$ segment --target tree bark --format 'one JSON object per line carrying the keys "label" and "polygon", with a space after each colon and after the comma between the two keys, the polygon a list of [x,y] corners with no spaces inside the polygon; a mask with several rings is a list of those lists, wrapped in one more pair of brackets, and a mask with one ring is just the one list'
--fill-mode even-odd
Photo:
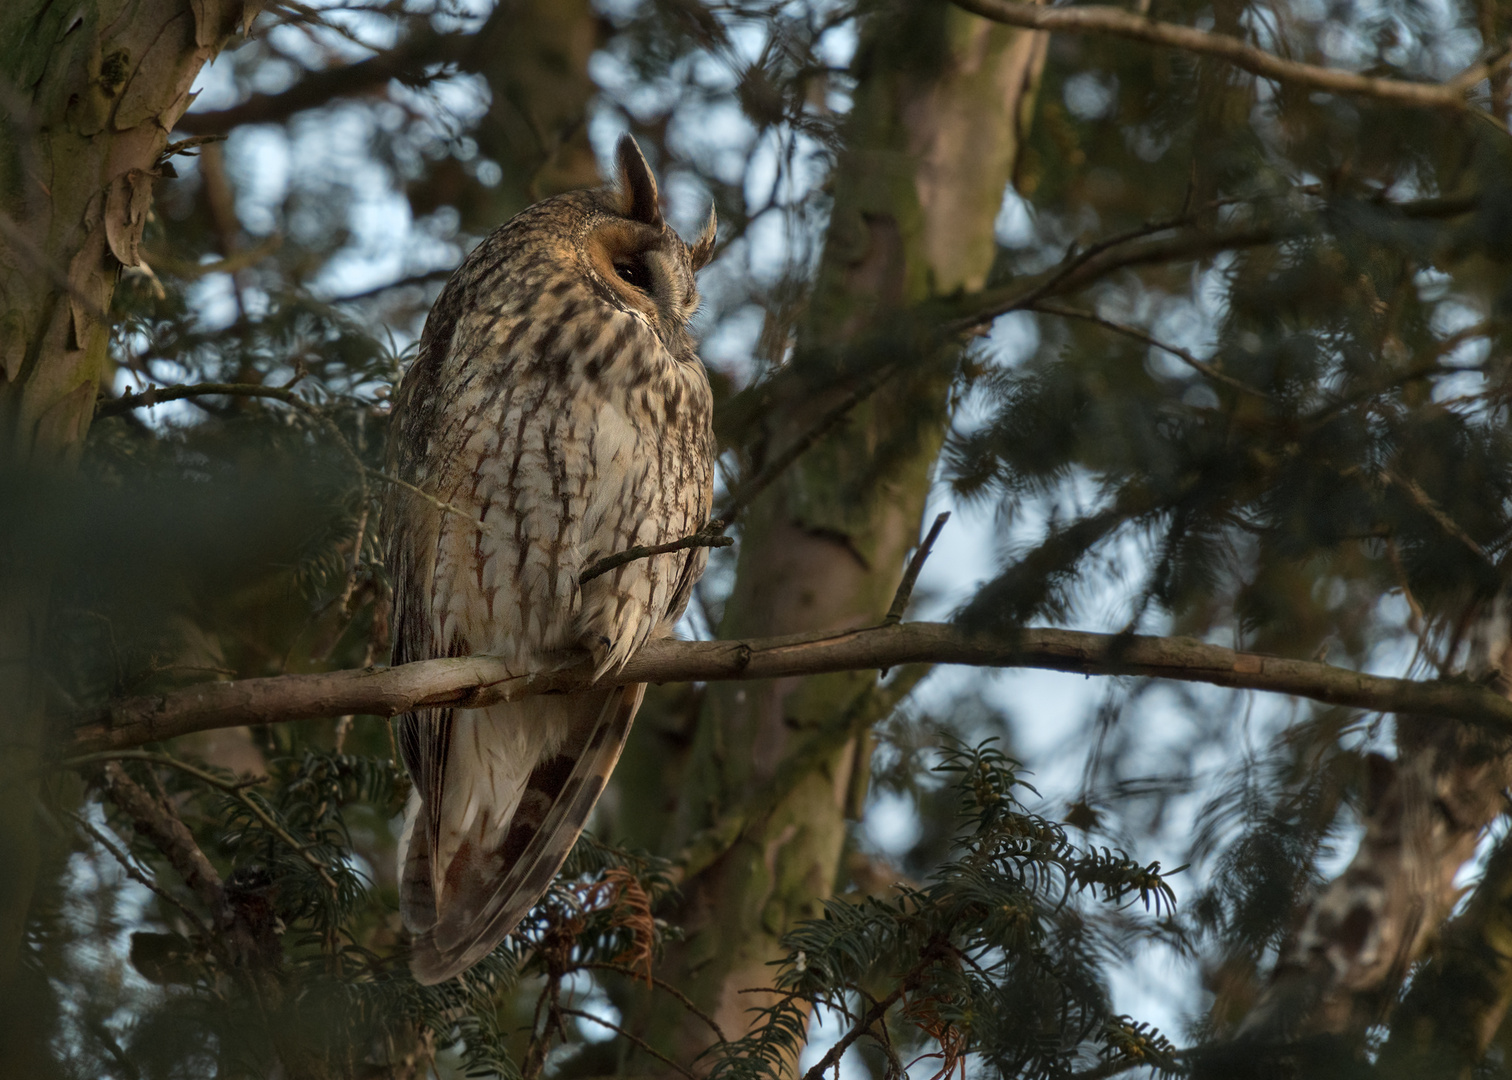
{"label": "tree bark", "polygon": [[1322,663],[1243,652],[1190,639],[1029,628],[1004,634],[970,633],[954,625],[918,622],[868,627],[851,631],[712,641],[655,640],[646,644],[620,671],[594,683],[591,663],[521,674],[496,657],[480,656],[419,661],[392,668],[370,668],[203,683],[164,694],[120,699],[75,720],[73,753],[113,751],[189,734],[249,724],[271,724],[357,713],[387,717],[429,706],[477,707],[536,694],[571,692],[607,685],[783,680],[835,673],[863,673],[925,663],[1007,668],[1026,667],[1093,675],[1153,677],[1286,694],[1370,711],[1415,714],[1417,724],[1462,720],[1501,737],[1512,737],[1512,702],[1483,686],[1461,679],[1420,681],[1367,674]]}
{"label": "tree bark", "polygon": [[[120,267],[140,264],[139,243],[169,132],[190,102],[190,87],[203,65],[256,13],[257,4],[234,0],[101,0],[68,6],[43,0],[11,0],[0,7],[0,120],[0,365],[0,471],[10,489],[72,467],[77,460],[100,384],[109,375],[107,312]],[[40,850],[33,825],[47,734],[38,662],[48,612],[48,569],[27,563],[14,527],[0,531],[0,747],[0,985],[9,1004],[20,1000],[18,962]],[[38,1033],[23,1028],[25,1012],[0,1008],[7,1022],[0,1043],[20,1056]],[[6,1052],[7,1067],[30,1076],[21,1058]]]}
{"label": "tree bark", "polygon": [[[1474,856],[1480,837],[1505,808],[1503,792],[1512,781],[1512,741],[1506,733],[1409,714],[1397,717],[1397,760],[1374,759],[1370,788],[1363,810],[1364,835],[1347,869],[1299,908],[1296,926],[1258,1000],[1238,1027],[1238,1040],[1274,1044],[1316,1036],[1339,1038],[1345,1047],[1357,1046],[1369,1027],[1388,1019],[1406,975],[1438,938],[1461,895],[1454,878]],[[1424,1039],[1433,1044],[1431,1054],[1447,1069],[1456,1059],[1462,1066],[1471,1043],[1483,1050],[1494,1031],[1462,1031],[1457,1039],[1425,1025],[1429,998],[1439,1008],[1446,996],[1415,986],[1417,1004],[1406,1011],[1404,1030],[1393,1035],[1392,1059],[1399,1065],[1424,1054]],[[1512,698],[1512,650],[1505,600],[1488,604],[1472,646],[1470,668],[1490,683],[1489,691]],[[1499,944],[1506,884],[1489,874],[1490,894],[1476,899],[1483,931]],[[1469,992],[1472,999],[1491,997],[1475,1010],[1466,1000],[1464,1024],[1473,1013],[1501,1015],[1506,990]],[[1490,956],[1484,958],[1504,983],[1506,979]],[[1454,938],[1444,962],[1455,963]]]}
{"label": "tree bark", "polygon": [[[1043,37],[1004,28],[942,5],[901,3],[878,12],[865,27],[857,61],[858,89],[835,182],[834,211],[808,320],[799,332],[794,362],[806,383],[820,391],[782,411],[766,441],[766,457],[779,452],[848,392],[855,380],[837,380],[826,362],[880,319],[933,295],[981,287],[994,254],[993,225],[1017,154],[1021,125],[1043,59]],[[799,920],[816,916],[836,887],[849,809],[860,804],[869,749],[850,740],[816,764],[789,758],[805,733],[867,706],[877,678],[870,671],[710,687],[698,724],[686,773],[679,836],[685,841],[788,769],[803,768],[802,778],[716,862],[684,884],[684,902],[676,918],[688,938],[668,955],[665,974],[734,1037],[751,1026],[750,1009],[771,1003],[770,995],[742,991],[770,985],[780,937]],[[847,425],[818,444],[754,504],[744,522],[737,578],[720,634],[733,638],[875,625],[886,610],[909,548],[915,543],[945,423],[952,364],[937,357],[920,370],[901,373],[854,411]],[[688,1061],[708,1044],[707,1029],[687,1014],[664,1012],[647,1024],[649,1041]]]}

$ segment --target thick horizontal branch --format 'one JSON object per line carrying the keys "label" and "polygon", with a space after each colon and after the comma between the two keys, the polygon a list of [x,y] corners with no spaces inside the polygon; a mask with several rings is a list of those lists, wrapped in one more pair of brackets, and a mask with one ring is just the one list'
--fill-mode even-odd
{"label": "thick horizontal branch", "polygon": [[[1408,713],[1475,722],[1512,732],[1512,703],[1482,686],[1463,680],[1418,681],[1375,676],[1319,663],[1245,653],[1188,639],[1098,634],[1052,629],[1026,629],[1010,635],[978,636],[948,624],[908,623],[829,634],[705,642],[651,641],[616,675],[606,676],[602,684],[651,683],[759,679],[897,667],[918,662],[1006,668],[1028,667],[1098,675],[1148,676],[1281,693],[1372,711]],[[118,701],[79,722],[70,753],[119,749],[202,730],[356,714],[391,716],[423,707],[471,708],[542,693],[579,691],[591,685],[590,661],[547,671],[515,672],[499,659],[479,656],[421,661],[386,669],[374,668],[201,684],[162,695]]]}
{"label": "thick horizontal branch", "polygon": [[1044,7],[1012,0],[954,0],[957,6],[993,21],[1024,28],[1054,32],[1117,36],[1214,57],[1266,79],[1341,94],[1369,97],[1398,104],[1429,107],[1466,108],[1466,93],[1505,64],[1506,55],[1495,64],[1474,66],[1447,83],[1414,82],[1363,75],[1289,60],[1253,46],[1234,36],[1165,22],[1111,6],[1091,5]]}

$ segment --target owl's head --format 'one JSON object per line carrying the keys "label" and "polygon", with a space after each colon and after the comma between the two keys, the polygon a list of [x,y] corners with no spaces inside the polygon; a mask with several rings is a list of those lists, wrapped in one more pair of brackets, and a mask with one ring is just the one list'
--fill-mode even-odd
{"label": "owl's head", "polygon": [[664,337],[680,334],[697,308],[700,298],[694,275],[712,258],[717,224],[713,209],[699,238],[690,246],[663,220],[656,181],[635,140],[628,133],[619,140],[616,153],[618,187],[607,193],[605,209],[610,211],[595,221],[584,240],[584,247],[595,272],[626,306],[642,312]]}

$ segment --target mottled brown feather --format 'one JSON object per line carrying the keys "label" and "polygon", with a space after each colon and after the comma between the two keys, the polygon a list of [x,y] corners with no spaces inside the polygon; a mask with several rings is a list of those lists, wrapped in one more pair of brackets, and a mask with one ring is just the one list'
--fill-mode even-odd
{"label": "mottled brown feather", "polygon": [[[697,304],[692,251],[662,220],[653,177],[631,140],[620,145],[620,188],[560,195],[525,210],[481,243],[443,289],[427,321],[416,358],[395,395],[388,469],[413,489],[391,484],[384,516],[395,608],[394,662],[470,654],[499,655],[521,672],[569,663],[588,653],[600,674],[619,668],[647,639],[670,633],[707,561],[704,548],[632,562],[579,588],[578,577],[593,562],[618,550],[673,541],[702,527],[711,509],[714,450],[709,384],[686,326]],[[618,757],[641,696],[639,687],[503,703],[481,710],[421,710],[400,718],[400,747],[415,788],[401,849],[401,911],[414,940],[413,971],[426,983],[455,976],[496,946],[548,886],[581,830]]]}

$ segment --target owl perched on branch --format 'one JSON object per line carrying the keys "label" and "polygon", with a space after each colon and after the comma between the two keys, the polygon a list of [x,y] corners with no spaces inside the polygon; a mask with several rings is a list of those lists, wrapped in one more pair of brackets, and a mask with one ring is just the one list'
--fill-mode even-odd
{"label": "owl perched on branch", "polygon": [[[618,187],[551,197],[521,212],[476,248],[444,287],[427,320],[418,355],[396,392],[389,455],[392,483],[384,516],[394,597],[394,663],[473,654],[500,656],[521,673],[592,659],[597,676],[618,670],[648,639],[670,633],[708,559],[699,547],[634,561],[579,585],[580,574],[606,555],[683,538],[704,526],[711,508],[714,451],[711,390],[687,325],[700,300],[693,276],[713,254],[715,217],[691,248],[662,220],[656,183],[634,140],[625,135],[617,147]],[[399,850],[402,918],[413,938],[412,971],[425,984],[457,976],[499,944],[544,892],[576,841],[616,762],[645,689],[637,685],[503,703],[480,709],[425,709],[400,718],[400,749],[414,785]]]}

